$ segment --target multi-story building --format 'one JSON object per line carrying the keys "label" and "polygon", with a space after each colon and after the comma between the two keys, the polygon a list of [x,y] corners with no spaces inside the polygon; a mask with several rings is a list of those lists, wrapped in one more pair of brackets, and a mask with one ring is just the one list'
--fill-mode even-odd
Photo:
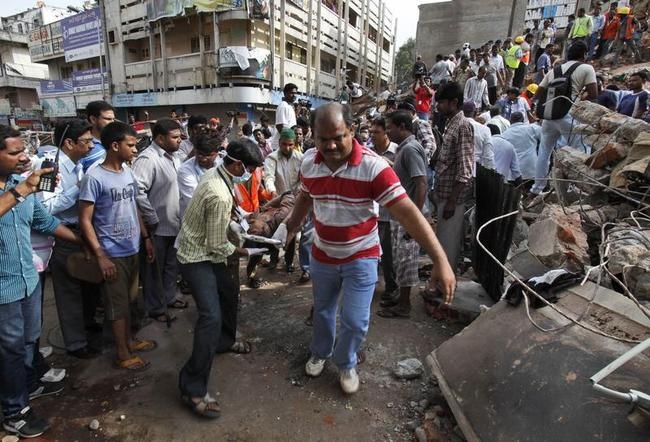
{"label": "multi-story building", "polygon": [[41,1],[37,6],[20,13],[0,19],[0,124],[12,124],[27,128],[39,128],[41,124],[41,108],[38,95],[40,81],[48,78],[48,69],[46,65],[35,63],[31,60],[28,46],[30,35],[44,24],[60,18],[70,13],[64,9],[45,6]]}
{"label": "multi-story building", "polygon": [[147,109],[151,118],[168,115],[171,110],[218,115],[234,110],[254,120],[261,112],[272,111],[281,99],[281,87],[289,82],[297,84],[300,93],[316,106],[322,99],[335,99],[349,79],[374,92],[390,82],[393,69],[395,21],[383,0],[231,0],[215,2],[217,10],[201,11],[193,7],[193,0],[175,1],[103,0],[106,41],[106,59],[109,66],[113,105],[133,113]]}

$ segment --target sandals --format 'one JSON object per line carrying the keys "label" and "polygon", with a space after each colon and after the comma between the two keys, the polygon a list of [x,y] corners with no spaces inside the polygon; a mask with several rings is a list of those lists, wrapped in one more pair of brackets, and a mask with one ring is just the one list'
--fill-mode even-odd
{"label": "sandals", "polygon": [[[167,323],[167,316],[164,312],[160,314],[155,314],[149,315],[150,318],[158,322],[163,323]],[[170,318],[170,321],[174,321],[178,318],[173,315],[169,314]]]}
{"label": "sandals", "polygon": [[207,394],[197,402],[194,401],[191,396],[187,395],[180,396],[181,398],[191,411],[197,415],[202,417],[214,419],[220,417],[220,407],[217,401],[213,398]]}
{"label": "sandals", "polygon": [[265,281],[262,279],[258,277],[250,277],[248,280],[248,287],[253,289],[257,289],[265,285]]}
{"label": "sandals", "polygon": [[157,342],[153,340],[148,340],[134,339],[133,342],[136,343],[129,348],[133,352],[148,352],[153,350],[157,348]]}
{"label": "sandals", "polygon": [[114,363],[115,368],[122,369],[130,371],[143,371],[149,368],[150,364],[149,362],[144,360],[139,356],[136,355],[126,360],[116,360]]}
{"label": "sandals", "polygon": [[247,354],[251,352],[252,350],[252,346],[250,342],[246,341],[237,341],[230,347],[229,352],[230,352],[238,354]]}
{"label": "sandals", "polygon": [[378,316],[385,318],[410,318],[410,310],[405,310],[396,306],[392,307],[387,307],[382,309],[377,312]]}
{"label": "sandals", "polygon": [[185,301],[179,300],[177,300],[167,306],[168,308],[179,309],[184,309],[188,307],[188,303]]}
{"label": "sandals", "polygon": [[306,283],[310,281],[310,273],[307,271],[303,271],[300,278],[299,277],[298,283]]}

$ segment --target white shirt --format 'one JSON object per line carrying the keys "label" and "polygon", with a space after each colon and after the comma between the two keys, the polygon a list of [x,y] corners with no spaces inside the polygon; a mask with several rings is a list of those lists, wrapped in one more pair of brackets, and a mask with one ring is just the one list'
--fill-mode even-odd
{"label": "white shirt", "polygon": [[[297,124],[295,111],[293,105],[283,100],[278,106],[276,110],[275,126],[282,124],[284,128],[291,128]],[[279,134],[277,129],[270,140],[274,150],[277,150],[279,147]]]}
{"label": "white shirt", "polygon": [[[495,169],[494,158],[491,142],[491,133],[489,128],[472,118],[467,118],[472,125],[474,130],[474,155],[475,163],[478,163],[487,168],[491,169]],[[475,167],[474,165],[473,175],[475,176]]]}
{"label": "white shirt", "polygon": [[285,157],[279,150],[276,150],[268,155],[264,161],[264,171],[263,178],[266,189],[270,192],[274,192],[279,195],[287,191],[293,191],[299,188],[300,182],[300,167],[303,158],[303,154],[294,150],[289,158]]}
{"label": "white shirt", "polygon": [[541,126],[537,124],[513,123],[510,128],[501,134],[503,138],[511,142],[515,149],[518,158],[521,174],[524,179],[534,179],[537,160],[537,148],[541,138]]}
{"label": "white shirt", "polygon": [[472,77],[466,81],[464,89],[464,101],[471,101],[475,104],[477,109],[483,108],[483,105],[490,106],[488,94],[488,87],[486,79],[480,79],[477,77]]}
{"label": "white shirt", "polygon": [[184,162],[179,168],[177,173],[178,185],[180,197],[180,216],[182,217],[197,186],[201,178],[208,169],[205,169],[199,166],[196,157],[192,157]]}
{"label": "white shirt", "polygon": [[492,136],[492,144],[494,152],[494,159],[497,172],[503,176],[506,181],[512,181],[522,176],[519,167],[518,157],[516,153],[515,148],[512,143],[504,138],[500,135]]}
{"label": "white shirt", "polygon": [[174,154],[180,161],[181,163],[185,161],[189,156],[193,150],[193,145],[189,138],[181,141],[179,148]]}
{"label": "white shirt", "polygon": [[488,111],[488,119],[487,119],[485,124],[492,124],[496,126],[500,129],[500,134],[502,134],[511,126],[510,121],[500,115],[497,115],[493,117],[490,117]]}

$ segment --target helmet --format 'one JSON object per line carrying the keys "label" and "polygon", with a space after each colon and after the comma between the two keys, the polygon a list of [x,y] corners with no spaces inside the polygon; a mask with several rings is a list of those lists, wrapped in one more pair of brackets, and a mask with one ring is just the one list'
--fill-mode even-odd
{"label": "helmet", "polygon": [[514,42],[514,43],[519,44],[523,43],[524,41],[524,37],[520,35],[520,36],[515,37]]}
{"label": "helmet", "polygon": [[532,83],[528,85],[526,89],[527,91],[534,95],[537,91],[538,89],[538,85],[534,83]]}
{"label": "helmet", "polygon": [[617,8],[616,13],[618,14],[625,15],[629,15],[630,13],[630,8],[626,6],[621,6]]}

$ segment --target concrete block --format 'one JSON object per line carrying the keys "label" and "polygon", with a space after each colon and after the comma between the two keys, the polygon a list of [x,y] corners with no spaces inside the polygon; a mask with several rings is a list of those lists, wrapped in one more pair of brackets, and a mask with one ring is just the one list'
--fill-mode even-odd
{"label": "concrete block", "polygon": [[581,101],[574,104],[570,110],[570,115],[580,122],[589,125],[597,124],[600,118],[613,112],[605,107],[598,104],[587,101]]}
{"label": "concrete block", "polygon": [[596,151],[585,160],[585,164],[592,169],[601,169],[607,166],[616,164],[626,157],[630,148],[629,144],[625,144],[616,142],[609,142],[602,147],[601,149]]}

